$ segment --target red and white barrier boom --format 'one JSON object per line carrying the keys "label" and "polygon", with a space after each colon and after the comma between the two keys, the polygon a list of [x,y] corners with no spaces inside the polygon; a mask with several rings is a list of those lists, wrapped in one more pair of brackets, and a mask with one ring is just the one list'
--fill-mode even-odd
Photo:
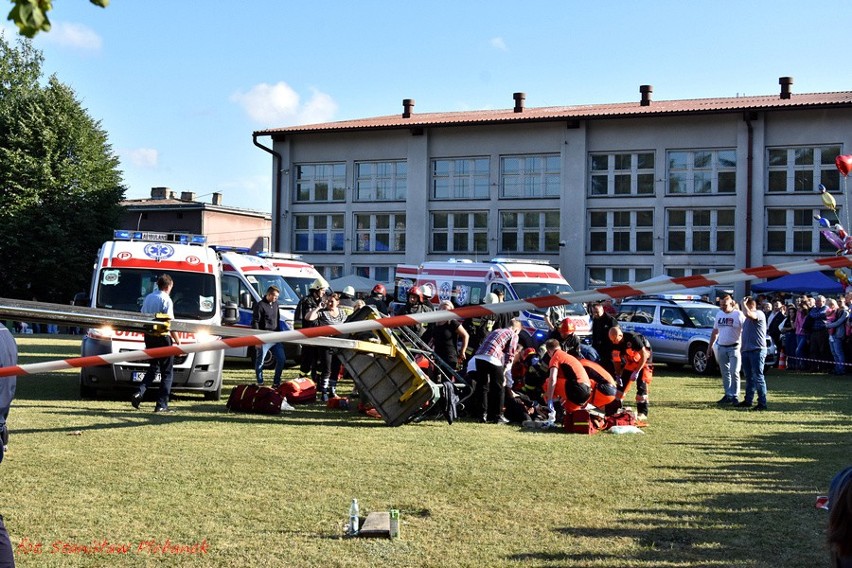
{"label": "red and white barrier boom", "polygon": [[191,353],[273,343],[298,341],[308,338],[345,335],[413,325],[419,323],[430,323],[457,320],[523,310],[540,309],[558,305],[614,299],[640,295],[683,290],[700,287],[729,284],[760,278],[773,278],[793,274],[842,268],[852,268],[852,256],[834,256],[825,258],[807,260],[706,274],[672,278],[658,281],[608,287],[562,294],[543,296],[501,303],[461,307],[450,311],[441,310],[412,315],[397,316],[296,330],[222,339],[208,342],[68,359],[59,361],[28,364],[0,368],[0,377],[31,374],[181,355]]}

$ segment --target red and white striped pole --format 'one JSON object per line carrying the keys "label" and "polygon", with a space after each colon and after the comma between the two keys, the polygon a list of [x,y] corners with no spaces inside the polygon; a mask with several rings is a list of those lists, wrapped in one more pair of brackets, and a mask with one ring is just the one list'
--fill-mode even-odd
{"label": "red and white striped pole", "polygon": [[412,315],[395,316],[291,331],[266,333],[250,336],[229,338],[200,343],[157,348],[6,367],[0,368],[0,377],[31,374],[181,355],[192,353],[291,341],[308,338],[345,335],[413,325],[465,319],[503,313],[545,308],[557,305],[596,301],[709,286],[730,284],[760,278],[773,278],[793,274],[841,268],[852,268],[852,256],[834,256],[825,258],[804,260],[752,268],[673,278],[663,280],[537,297],[493,304],[460,307],[451,311],[441,310]]}

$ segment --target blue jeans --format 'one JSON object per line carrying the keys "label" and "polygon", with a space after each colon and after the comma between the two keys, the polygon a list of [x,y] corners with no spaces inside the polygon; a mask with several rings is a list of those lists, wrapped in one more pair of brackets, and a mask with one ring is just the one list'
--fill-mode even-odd
{"label": "blue jeans", "polygon": [[843,338],[837,338],[833,335],[829,335],[829,345],[835,363],[834,372],[837,374],[846,374],[844,347],[843,344]]}
{"label": "blue jeans", "polygon": [[256,354],[255,365],[257,384],[263,384],[263,363],[267,353],[272,350],[276,362],[273,383],[273,387],[280,385],[283,369],[286,358],[285,351],[282,343],[273,343],[271,344],[261,344],[259,354],[256,347]]}
{"label": "blue jeans", "polygon": [[738,398],[740,389],[740,380],[739,376],[741,365],[741,357],[738,345],[726,347],[716,343],[714,347],[716,359],[721,371],[723,387],[725,395],[731,398]]}
{"label": "blue jeans", "polygon": [[798,340],[796,335],[790,331],[789,333],[785,334],[783,341],[784,345],[784,349],[787,359],[787,368],[790,370],[795,370],[799,369],[798,362],[795,357]]}
{"label": "blue jeans", "polygon": [[746,391],[744,401],[750,404],[753,400],[755,392],[757,393],[757,400],[759,405],[766,406],[766,396],[767,392],[764,374],[764,369],[766,354],[766,349],[757,349],[742,352],[743,366],[743,370],[746,380]]}
{"label": "blue jeans", "polygon": [[[167,408],[169,401],[173,380],[173,372],[174,356],[156,359],[151,359],[149,363],[149,367],[146,371],[143,380],[138,389],[136,396],[141,400],[147,389],[151,388],[158,372],[161,376],[161,380],[159,386],[156,408]],[[144,339],[146,349],[170,346],[173,344],[170,336],[158,336],[145,334]]]}
{"label": "blue jeans", "polygon": [[797,335],[797,345],[795,354],[797,367],[798,370],[805,370],[809,364],[803,359],[809,354],[807,353],[808,347],[808,343],[809,335]]}

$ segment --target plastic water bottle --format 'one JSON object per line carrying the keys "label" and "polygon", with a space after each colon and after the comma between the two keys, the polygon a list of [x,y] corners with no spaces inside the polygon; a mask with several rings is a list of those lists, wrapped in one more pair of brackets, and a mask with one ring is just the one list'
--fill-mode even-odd
{"label": "plastic water bottle", "polygon": [[358,535],[359,531],[359,505],[357,499],[353,498],[350,506],[349,513],[349,535],[354,536]]}

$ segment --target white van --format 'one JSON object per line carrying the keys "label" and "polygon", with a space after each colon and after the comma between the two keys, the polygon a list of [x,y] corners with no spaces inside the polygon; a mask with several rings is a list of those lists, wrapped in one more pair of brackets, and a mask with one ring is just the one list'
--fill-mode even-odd
{"label": "white van", "polygon": [[[268,259],[249,254],[250,249],[241,247],[214,246],[222,262],[222,272],[221,287],[223,304],[236,303],[238,307],[238,320],[234,325],[238,327],[251,328],[254,305],[261,300],[270,286],[276,286],[280,292],[278,301],[280,306],[279,331],[293,330],[294,310],[300,298],[287,282],[279,269]],[[249,357],[254,362],[255,347],[241,347],[225,350],[226,357]],[[293,343],[284,343],[287,358],[296,360],[299,353],[299,346]],[[270,349],[264,364],[270,368],[275,367],[274,354]]]}
{"label": "white van", "polygon": [[[395,288],[395,298],[397,302],[406,302],[407,290],[414,286],[428,285],[434,293],[430,299],[434,305],[443,300],[452,300],[457,306],[484,304],[486,295],[499,289],[504,290],[504,302],[546,295],[573,292],[573,288],[555,268],[545,261],[502,258],[495,258],[487,262],[476,262],[465,259],[451,259],[447,261],[428,261],[418,265],[398,265],[396,269]],[[548,337],[549,329],[544,320],[544,310],[522,311],[519,316],[523,324],[523,330],[520,337],[525,346],[538,346]],[[592,335],[589,315],[582,304],[568,304],[567,308],[568,318],[574,323],[577,335],[582,337]]]}
{"label": "white van", "polygon": [[271,262],[278,270],[288,284],[297,294],[301,298],[308,294],[312,283],[317,279],[322,277],[314,266],[301,260],[301,255],[288,253],[270,252],[260,252],[258,256]]}
{"label": "white van", "polygon": [[[176,320],[214,326],[221,324],[220,284],[221,266],[216,253],[206,245],[206,237],[195,235],[116,230],[112,241],[108,241],[101,246],[94,268],[90,296],[80,303],[95,308],[139,312],[145,296],[156,289],[157,277],[168,273],[175,282],[171,294]],[[218,400],[221,395],[223,352],[216,350],[175,356],[173,391],[201,392],[207,399]],[[105,366],[86,367],[81,370],[80,397],[93,397],[98,391],[120,388],[137,388],[148,367],[147,361],[134,361]],[[144,349],[144,336],[142,332],[116,330],[109,326],[87,329],[81,348],[83,357]],[[181,344],[203,342],[217,339],[205,333],[178,332]]]}

